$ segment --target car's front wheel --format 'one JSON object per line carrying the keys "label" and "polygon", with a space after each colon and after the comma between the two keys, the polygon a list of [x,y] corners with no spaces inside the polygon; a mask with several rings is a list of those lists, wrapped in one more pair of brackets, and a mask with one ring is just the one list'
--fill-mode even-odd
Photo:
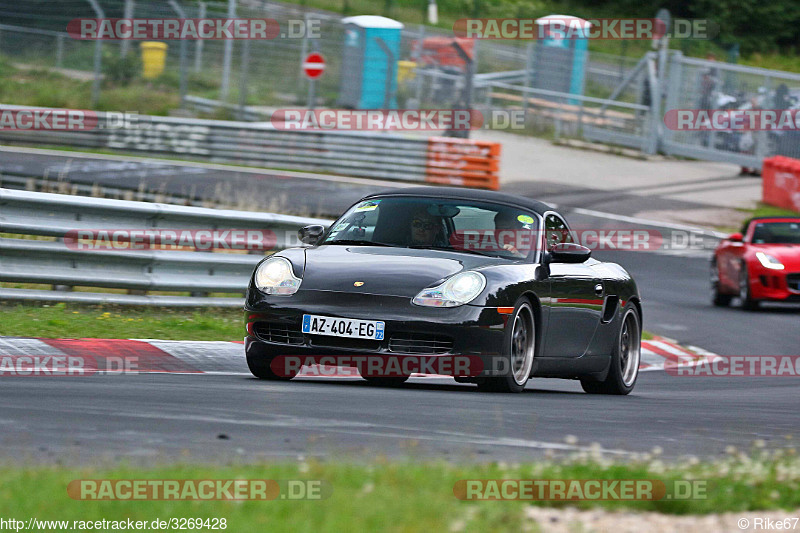
{"label": "car's front wheel", "polygon": [[267,351],[251,347],[246,353],[246,359],[249,370],[254,376],[260,379],[279,381],[287,381],[296,376],[297,372],[286,371],[286,375],[277,374],[272,368],[271,364],[276,356]]}
{"label": "car's front wheel", "polygon": [[633,390],[638,376],[641,357],[641,326],[638,313],[634,304],[628,303],[625,308],[622,324],[620,329],[617,343],[611,358],[611,364],[607,375],[604,381],[581,380],[582,387],[585,392],[594,394],[627,395]]}
{"label": "car's front wheel", "polygon": [[496,392],[522,392],[529,378],[533,363],[536,344],[536,330],[534,314],[531,305],[527,300],[523,300],[516,308],[509,320],[510,327],[507,327],[503,350],[504,358],[502,371],[504,375],[484,378],[479,384],[481,390]]}
{"label": "car's front wheel", "polygon": [[714,306],[725,307],[730,305],[733,296],[728,294],[724,294],[720,292],[720,283],[718,266],[716,261],[712,261],[710,268],[710,280],[712,296],[712,302]]}
{"label": "car's front wheel", "polygon": [[741,307],[746,310],[757,310],[760,305],[760,301],[752,299],[752,296],[749,278],[749,274],[746,262],[742,262],[740,270],[739,285],[740,290],[739,295]]}

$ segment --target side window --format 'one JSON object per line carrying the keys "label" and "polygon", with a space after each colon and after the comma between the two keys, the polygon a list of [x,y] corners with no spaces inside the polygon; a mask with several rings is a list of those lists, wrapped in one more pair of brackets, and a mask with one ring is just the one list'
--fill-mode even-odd
{"label": "side window", "polygon": [[545,219],[545,235],[547,247],[548,250],[556,244],[563,243],[573,243],[574,241],[565,222],[558,216],[551,213]]}

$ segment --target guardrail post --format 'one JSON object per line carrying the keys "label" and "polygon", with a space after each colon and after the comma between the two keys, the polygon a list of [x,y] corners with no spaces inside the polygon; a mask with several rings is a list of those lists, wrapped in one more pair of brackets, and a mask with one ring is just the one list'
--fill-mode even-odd
{"label": "guardrail post", "polygon": [[[315,109],[316,101],[316,78],[310,78],[309,82],[307,100],[307,107],[311,110]],[[319,44],[316,38],[312,43],[312,49],[314,52],[318,52]]]}
{"label": "guardrail post", "polygon": [[[465,88],[459,102],[463,102],[464,108],[471,113],[472,109],[472,103],[473,81],[475,70],[475,59],[469,55],[463,47],[459,44],[457,40],[453,40],[452,45],[458,54],[465,62],[467,69],[466,73]],[[470,128],[462,131],[449,131],[444,135],[460,138],[469,138],[470,132]],[[476,40],[474,50],[476,50],[478,40]]]}
{"label": "guardrail post", "polygon": [[61,68],[63,64],[63,38],[64,38],[63,34],[58,34],[56,40],[56,68]]}
{"label": "guardrail post", "polygon": [[[223,68],[219,100],[226,101],[229,94],[229,81],[231,65],[233,40],[227,38],[224,43]],[[230,20],[236,17],[236,0],[228,0],[228,10],[227,15]]]}
{"label": "guardrail post", "polygon": [[[180,44],[180,77],[179,82],[180,104],[182,108],[185,107],[185,102],[187,90],[187,66],[186,62],[187,58],[187,43],[186,39],[181,39]],[[168,0],[169,4],[181,19],[186,19],[186,13],[178,3],[176,0]]]}
{"label": "guardrail post", "polygon": [[[195,43],[194,68],[194,72],[199,73],[202,68],[202,58],[204,39],[197,39]],[[202,19],[206,18],[206,3],[200,0],[199,5],[199,10],[198,17]]]}
{"label": "guardrail post", "polygon": [[[529,42],[526,47],[526,61],[525,72],[524,87],[529,88],[531,84],[533,61],[532,59],[533,55],[533,48],[534,44],[533,42]],[[529,102],[527,92],[523,96],[523,117],[527,123],[527,118]]]}
{"label": "guardrail post", "polygon": [[246,121],[247,119],[246,113],[247,95],[247,90],[249,67],[250,43],[250,39],[245,39],[242,44],[241,68],[239,98],[239,120]]}
{"label": "guardrail post", "polygon": [[[95,39],[94,60],[94,77],[91,96],[91,104],[93,108],[96,107],[99,99],[102,63],[102,40],[98,38]],[[105,18],[104,12],[96,0],[87,0],[95,12],[98,18]]]}
{"label": "guardrail post", "polygon": [[[671,54],[669,66],[670,72],[668,78],[668,84],[666,88],[665,111],[675,109],[680,95],[682,80],[682,66],[681,62],[683,55],[680,51],[676,51]],[[662,140],[661,144],[663,152],[667,154],[670,153],[669,143],[673,140],[674,132],[666,128],[662,129]]]}
{"label": "guardrail post", "polygon": [[[301,89],[306,79],[304,72],[303,64],[308,54],[309,39],[308,35],[308,31],[304,31],[301,46],[301,51],[298,66],[299,64],[298,70],[297,87]],[[304,21],[304,28],[309,28],[309,15],[307,11],[303,13]],[[297,101],[300,101],[300,94],[296,94]]]}
{"label": "guardrail post", "polygon": [[[134,0],[125,0],[124,11],[123,18],[128,19],[133,18],[134,10]],[[121,43],[120,54],[122,58],[126,57],[128,53],[130,45],[130,40],[124,39]]]}
{"label": "guardrail post", "polygon": [[651,102],[650,113],[650,130],[648,134],[648,141],[644,151],[648,154],[653,154],[657,153],[659,142],[659,119],[661,111],[661,96],[662,94],[658,76],[654,66],[655,61],[652,55],[652,52],[648,52],[649,59],[647,72],[650,85]]}
{"label": "guardrail post", "polygon": [[415,98],[417,103],[416,108],[422,108],[422,101],[423,77],[420,59],[422,56],[424,48],[425,32],[425,25],[419,25],[418,41],[417,39],[418,45],[415,50],[412,51],[412,59],[416,62],[415,72],[416,76],[415,77],[416,82],[415,87]]}

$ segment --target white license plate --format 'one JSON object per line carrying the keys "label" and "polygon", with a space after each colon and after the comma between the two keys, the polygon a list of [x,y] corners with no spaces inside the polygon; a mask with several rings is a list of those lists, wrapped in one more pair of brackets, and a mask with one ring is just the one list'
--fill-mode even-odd
{"label": "white license plate", "polygon": [[302,328],[303,333],[332,336],[367,339],[378,340],[383,340],[385,324],[383,321],[372,321],[344,318],[340,318],[312,315],[303,315]]}

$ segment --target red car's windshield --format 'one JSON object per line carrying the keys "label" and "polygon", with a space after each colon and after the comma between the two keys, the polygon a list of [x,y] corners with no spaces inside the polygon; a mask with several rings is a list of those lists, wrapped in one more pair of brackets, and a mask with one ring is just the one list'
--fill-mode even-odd
{"label": "red car's windshield", "polygon": [[800,219],[797,220],[792,220],[776,222],[756,222],[753,229],[752,244],[800,244]]}

